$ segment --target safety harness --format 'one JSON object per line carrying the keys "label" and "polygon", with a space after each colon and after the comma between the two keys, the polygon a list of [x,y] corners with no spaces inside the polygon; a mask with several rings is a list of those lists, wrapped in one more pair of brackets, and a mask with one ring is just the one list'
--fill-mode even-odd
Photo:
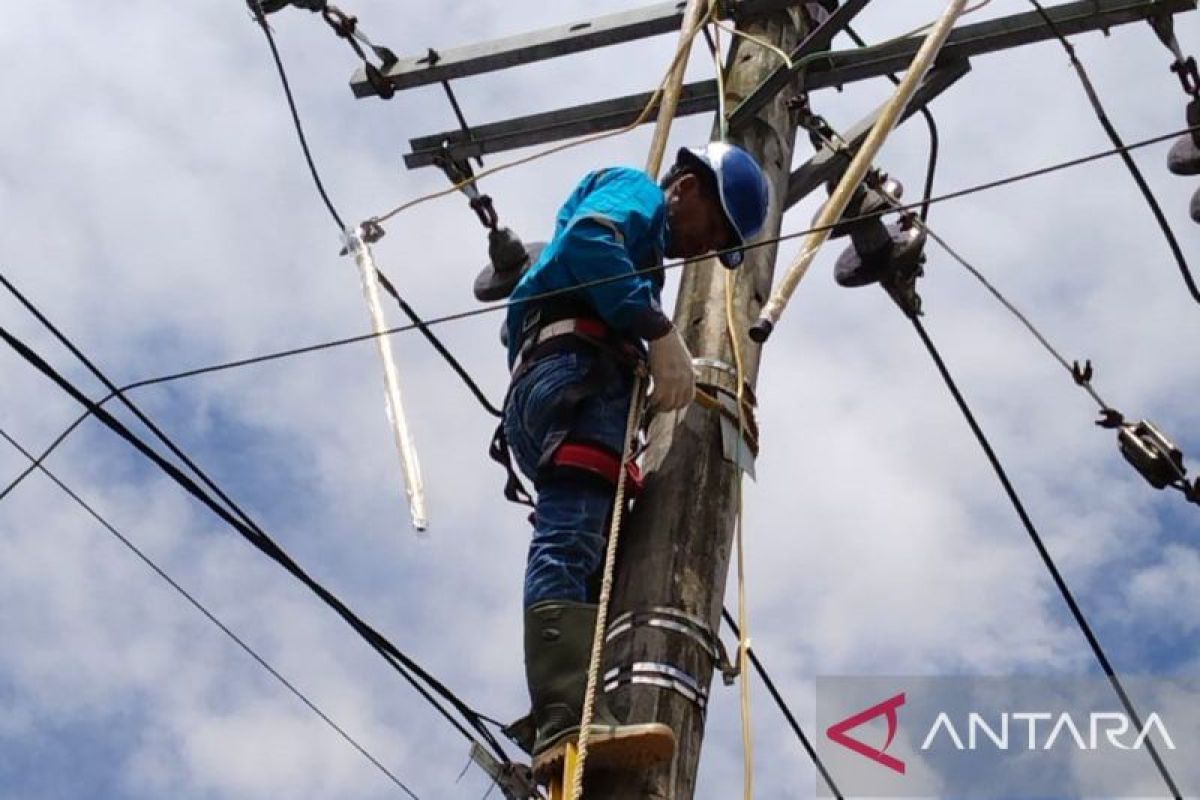
{"label": "safety harness", "polygon": [[[623,370],[635,370],[645,359],[644,350],[634,341],[621,336],[594,315],[587,303],[567,297],[533,307],[527,314],[523,324],[521,344],[513,364],[509,391],[534,364],[551,355],[565,351],[582,349],[598,354],[611,365]],[[615,488],[621,469],[621,454],[594,442],[568,436],[543,456],[535,486],[549,474],[566,472],[601,480]],[[489,456],[503,467],[507,474],[504,495],[511,502],[532,507],[536,505],[513,466],[502,421],[494,433],[489,449]],[[563,400],[565,408],[574,409],[585,399],[603,389],[606,371],[598,361],[582,382],[565,390]],[[637,465],[631,461],[627,465],[627,493],[635,497],[642,485],[642,476]]]}

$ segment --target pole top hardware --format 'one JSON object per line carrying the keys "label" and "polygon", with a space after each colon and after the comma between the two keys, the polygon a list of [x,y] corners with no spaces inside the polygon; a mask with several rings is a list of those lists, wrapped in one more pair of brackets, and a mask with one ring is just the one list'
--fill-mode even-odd
{"label": "pole top hardware", "polygon": [[528,765],[513,763],[502,764],[476,742],[471,746],[470,759],[487,773],[501,790],[506,800],[536,800],[541,797],[533,778],[532,771]]}
{"label": "pole top hardware", "polygon": [[1145,420],[1134,423],[1122,424],[1118,430],[1118,442],[1121,453],[1132,466],[1155,488],[1162,489],[1171,486],[1178,488],[1195,503],[1196,488],[1187,482],[1182,451],[1153,424]]}

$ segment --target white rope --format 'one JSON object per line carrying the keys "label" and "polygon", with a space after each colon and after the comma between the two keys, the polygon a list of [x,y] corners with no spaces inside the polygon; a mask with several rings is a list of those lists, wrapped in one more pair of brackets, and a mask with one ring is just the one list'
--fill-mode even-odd
{"label": "white rope", "polygon": [[577,747],[577,759],[571,790],[568,796],[572,800],[581,800],[583,796],[583,780],[590,736],[589,730],[594,717],[595,701],[602,664],[602,653],[610,599],[613,585],[619,532],[623,520],[628,466],[634,452],[634,442],[640,423],[644,378],[640,370],[635,373],[625,435],[625,440],[618,477],[601,584],[579,735]]}

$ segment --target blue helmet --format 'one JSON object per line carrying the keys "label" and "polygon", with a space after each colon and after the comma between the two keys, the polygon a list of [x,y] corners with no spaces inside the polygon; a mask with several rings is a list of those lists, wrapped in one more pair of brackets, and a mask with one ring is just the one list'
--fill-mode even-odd
{"label": "blue helmet", "polygon": [[701,148],[681,148],[677,155],[676,166],[695,166],[703,169],[713,177],[725,217],[737,241],[730,244],[738,248],[722,253],[719,258],[723,265],[731,269],[738,267],[744,261],[741,246],[761,232],[767,216],[770,193],[768,182],[759,165],[750,154],[740,147],[720,142],[712,142]]}

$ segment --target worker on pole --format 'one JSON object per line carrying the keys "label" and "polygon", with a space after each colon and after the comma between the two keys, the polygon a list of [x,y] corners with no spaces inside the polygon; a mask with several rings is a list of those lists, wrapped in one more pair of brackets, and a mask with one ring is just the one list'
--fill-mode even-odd
{"label": "worker on pole", "polygon": [[[683,148],[659,185],[642,170],[620,167],[594,171],[583,179],[559,211],[554,237],[514,289],[506,323],[506,340],[512,379],[494,452],[507,466],[508,449],[537,492],[524,587],[526,672],[536,733],[531,744],[534,774],[543,779],[560,766],[566,745],[578,736],[597,610],[597,587],[617,480],[622,466],[635,374],[647,369],[651,382],[650,411],[667,412],[685,408],[695,397],[695,379],[691,354],[661,306],[663,257],[692,258],[717,250],[725,267],[735,268],[742,262],[741,246],[762,230],[769,202],[767,179],[753,157],[736,146],[712,142],[703,148]],[[631,768],[670,759],[674,749],[674,733],[663,724],[622,724],[599,696],[589,734],[592,766]]]}

